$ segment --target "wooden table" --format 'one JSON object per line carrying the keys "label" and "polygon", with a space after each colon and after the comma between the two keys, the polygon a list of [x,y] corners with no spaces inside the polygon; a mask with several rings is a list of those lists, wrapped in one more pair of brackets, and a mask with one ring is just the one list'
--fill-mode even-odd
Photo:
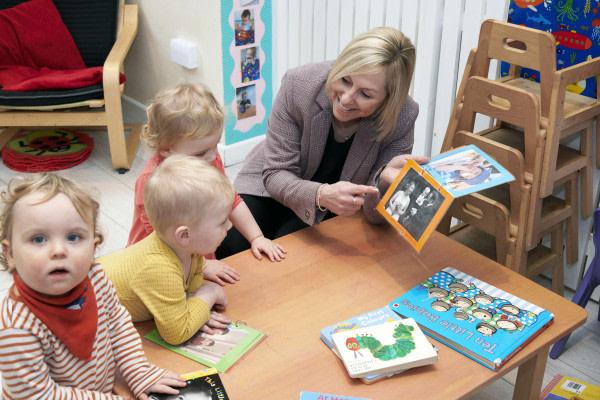
{"label": "wooden table", "polygon": [[[249,251],[229,257],[225,261],[241,273],[241,281],[225,288],[230,302],[226,314],[234,320],[243,319],[251,326],[270,335],[228,372],[220,375],[231,399],[297,399],[301,390],[375,399],[403,398],[410,399],[458,399],[467,398],[515,368],[519,368],[513,399],[538,399],[549,350],[552,344],[584,323],[587,314],[585,310],[571,302],[442,235],[435,232],[419,254],[388,225],[372,226],[360,215],[353,217],[338,217],[277,240],[289,251],[284,262],[257,261]],[[439,350],[439,363],[414,369],[370,385],[363,384],[360,380],[349,378],[342,363],[320,339],[320,330],[324,327],[383,306],[446,266],[454,267],[555,313],[555,322],[496,373],[431,338]],[[181,373],[204,369],[202,365],[143,339],[143,343],[148,359],[159,366]],[[153,322],[135,324],[142,335],[154,328]],[[121,382],[114,390],[124,393]]]}

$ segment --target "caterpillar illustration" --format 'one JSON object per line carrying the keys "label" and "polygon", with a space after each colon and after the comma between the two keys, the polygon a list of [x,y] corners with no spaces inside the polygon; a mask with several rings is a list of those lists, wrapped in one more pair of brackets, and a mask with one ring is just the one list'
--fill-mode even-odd
{"label": "caterpillar illustration", "polygon": [[415,328],[411,326],[399,324],[395,329],[393,335],[395,343],[388,345],[383,345],[379,340],[372,336],[361,336],[351,337],[346,340],[346,346],[349,350],[357,352],[362,356],[359,351],[361,349],[368,349],[374,357],[383,361],[387,361],[403,357],[416,348],[413,338],[412,332]]}

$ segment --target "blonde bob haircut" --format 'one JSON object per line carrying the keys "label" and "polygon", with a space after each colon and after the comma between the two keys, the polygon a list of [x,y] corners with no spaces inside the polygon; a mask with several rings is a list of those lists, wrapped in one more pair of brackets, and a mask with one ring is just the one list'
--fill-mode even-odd
{"label": "blonde bob haircut", "polygon": [[[40,173],[26,177],[17,177],[11,180],[5,190],[1,192],[0,196],[4,207],[0,216],[0,241],[5,240],[11,240],[13,227],[14,209],[15,204],[21,199],[29,194],[36,192],[42,192],[46,194],[36,203],[32,205],[45,203],[57,195],[61,193],[67,196],[83,220],[91,226],[95,237],[99,239],[99,243],[103,243],[103,236],[98,227],[99,203],[88,194],[89,190],[85,190],[83,187],[71,180],[52,173]],[[8,267],[5,255],[2,253],[0,256],[0,264],[6,268]]]}
{"label": "blonde bob haircut", "polygon": [[227,207],[231,209],[234,199],[234,189],[228,178],[216,168],[196,157],[181,155],[173,155],[166,158],[157,168],[148,180],[144,188],[144,205],[149,221],[158,233],[166,233],[169,227],[189,225],[213,212],[220,207]]}
{"label": "blonde bob haircut", "polygon": [[147,109],[148,122],[143,131],[142,136],[149,147],[157,152],[166,149],[183,140],[197,139],[209,136],[223,130],[224,122],[224,110],[208,87],[200,83],[182,83],[166,89],[158,93]]}
{"label": "blonde bob haircut", "polygon": [[397,123],[400,113],[404,106],[408,93],[414,70],[416,54],[415,48],[411,41],[402,33],[396,29],[389,27],[378,27],[357,35],[342,51],[333,64],[326,83],[326,89],[330,91],[332,83],[346,76],[354,74],[373,74],[387,70],[386,98],[383,103],[373,115],[376,121],[377,141],[381,141],[392,132]]}

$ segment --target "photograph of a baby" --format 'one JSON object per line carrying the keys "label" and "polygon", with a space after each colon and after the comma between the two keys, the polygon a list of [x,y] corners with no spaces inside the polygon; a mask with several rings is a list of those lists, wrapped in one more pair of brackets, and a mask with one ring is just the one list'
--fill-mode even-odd
{"label": "photograph of a baby", "polygon": [[493,167],[490,163],[486,161],[484,157],[474,151],[467,151],[456,158],[454,157],[440,161],[440,163],[430,163],[429,166],[434,168],[454,190],[461,190],[465,188],[479,184],[484,183],[492,178],[493,174],[497,174],[499,171]]}
{"label": "photograph of a baby", "polygon": [[503,167],[490,157],[475,146],[471,145],[445,153],[433,158],[424,168],[429,173],[447,189],[455,198],[506,182],[510,181],[514,179]]}

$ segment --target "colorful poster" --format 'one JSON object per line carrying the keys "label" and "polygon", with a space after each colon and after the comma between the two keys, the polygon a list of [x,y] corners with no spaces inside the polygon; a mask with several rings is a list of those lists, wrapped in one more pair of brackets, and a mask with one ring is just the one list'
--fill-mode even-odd
{"label": "colorful poster", "polygon": [[227,112],[225,131],[225,145],[237,143],[266,133],[267,119],[271,109],[272,101],[272,66],[271,43],[271,0],[234,0],[222,2],[221,10],[222,20],[222,41],[224,84],[224,102]]}
{"label": "colorful poster", "polygon": [[[599,1],[581,0],[562,0],[558,1],[540,0],[511,0],[507,22],[549,32],[556,37],[556,51],[557,69],[562,69],[598,57],[600,53],[600,5]],[[570,84],[566,89],[572,92],[593,98],[597,98],[597,84],[595,76],[590,78]],[[521,72],[521,76],[539,82],[539,72],[524,67]],[[508,75],[509,65],[503,62],[501,68],[502,76]]]}

